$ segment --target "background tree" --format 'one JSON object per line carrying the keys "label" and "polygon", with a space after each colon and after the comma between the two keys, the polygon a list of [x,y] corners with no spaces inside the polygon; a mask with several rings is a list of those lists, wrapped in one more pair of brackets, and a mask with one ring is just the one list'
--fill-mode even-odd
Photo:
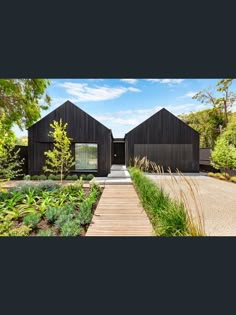
{"label": "background tree", "polygon": [[10,126],[7,120],[5,120],[5,115],[2,115],[0,119],[0,136],[1,134],[0,141],[0,179],[3,180],[9,180],[15,178],[18,174],[18,176],[21,175],[23,161],[19,159],[19,150],[15,149],[16,142],[16,138],[13,132],[11,131]]}
{"label": "background tree", "polygon": [[216,168],[224,168],[236,169],[236,115],[232,115],[230,121],[227,126],[227,127],[222,133],[219,137],[216,142],[215,147],[212,153],[212,165]]}
{"label": "background tree", "polygon": [[216,140],[220,133],[220,126],[223,126],[224,122],[224,119],[223,114],[220,109],[216,108],[211,108],[213,109],[208,109],[196,112],[193,112],[189,114],[179,115],[179,118],[182,120],[187,124],[194,129],[199,132],[200,136],[200,147],[209,147],[213,148]]}
{"label": "background tree", "polygon": [[43,169],[46,173],[60,174],[61,180],[62,181],[64,175],[66,175],[71,168],[75,163],[71,151],[71,141],[72,139],[68,137],[66,129],[67,127],[67,123],[63,124],[61,118],[59,122],[55,121],[50,125],[54,131],[49,131],[49,136],[53,138],[54,146],[53,150],[50,150],[44,153],[46,157],[46,164]]}
{"label": "background tree", "polygon": [[[28,127],[40,118],[41,109],[48,109],[50,102],[50,98],[45,92],[47,87],[50,83],[50,81],[46,79],[0,79],[0,116],[4,114],[5,116],[6,123],[11,125],[16,124],[22,129]],[[40,102],[44,102],[43,106]]]}
{"label": "background tree", "polygon": [[224,79],[219,81],[216,85],[217,89],[215,90],[221,94],[217,96],[216,97],[210,88],[202,90],[195,94],[192,98],[197,100],[206,105],[211,105],[214,109],[218,109],[222,111],[224,114],[224,119],[223,126],[221,127],[226,127],[226,126],[228,122],[228,115],[232,107],[232,106],[236,100],[236,93],[230,90],[231,85],[233,81],[233,79]]}
{"label": "background tree", "polygon": [[217,89],[218,92],[222,92],[223,96],[218,98],[217,101],[217,106],[221,108],[223,110],[225,117],[225,124],[229,123],[228,122],[228,114],[236,100],[236,93],[230,91],[230,87],[233,81],[233,79],[223,79],[217,83],[218,88]]}
{"label": "background tree", "polygon": [[17,145],[26,146],[28,145],[28,137],[26,136],[22,136],[20,138],[19,136],[16,140],[16,143]]}

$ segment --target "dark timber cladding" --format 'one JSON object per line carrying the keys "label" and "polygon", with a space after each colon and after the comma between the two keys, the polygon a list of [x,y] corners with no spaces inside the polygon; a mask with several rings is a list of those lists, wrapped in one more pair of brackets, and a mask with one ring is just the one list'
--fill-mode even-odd
{"label": "dark timber cladding", "polygon": [[187,172],[199,172],[199,134],[194,130],[164,108],[158,112],[125,135],[126,165],[129,165],[130,161],[134,159],[135,156],[143,157],[144,156],[162,166],[166,169],[170,167],[174,172],[177,167],[180,171]]}
{"label": "dark timber cladding", "polygon": [[[69,101],[66,102],[32,126],[28,129],[29,141],[29,174],[39,174],[43,173],[42,168],[45,164],[44,152],[49,149],[53,148],[52,138],[47,135],[51,129],[50,125],[54,120],[58,121],[62,119],[63,123],[68,123],[67,130],[68,135],[72,140],[72,152],[75,153],[75,143],[93,143],[97,144],[97,149],[98,167],[97,172],[94,172],[96,176],[105,176],[110,172],[111,162],[111,151],[112,141],[111,130],[106,127],[85,112]],[[72,173],[78,171],[72,170]],[[93,173],[93,171],[89,171],[89,173]],[[85,173],[82,170],[81,173]]]}

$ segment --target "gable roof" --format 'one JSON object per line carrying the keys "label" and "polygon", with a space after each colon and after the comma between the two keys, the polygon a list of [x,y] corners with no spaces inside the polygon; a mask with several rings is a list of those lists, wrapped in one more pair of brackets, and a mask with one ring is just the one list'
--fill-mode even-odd
{"label": "gable roof", "polygon": [[124,138],[129,134],[141,126],[141,125],[146,123],[150,120],[160,115],[160,114],[164,112],[178,120],[180,123],[181,124],[188,127],[190,129],[197,134],[199,134],[198,132],[184,122],[176,116],[166,109],[164,108],[162,108],[162,109],[155,113],[151,116],[145,120],[137,126],[132,129],[127,133],[126,133]]}
{"label": "gable roof", "polygon": [[111,132],[111,129],[108,128],[96,119],[83,110],[79,107],[70,101],[68,99],[67,101],[63,103],[63,104],[59,106],[42,118],[36,122],[28,128],[27,128],[28,130],[41,122],[49,117],[56,111],[59,111],[64,108],[62,107],[67,107],[69,106],[74,107],[79,111],[83,113],[95,121],[96,121],[96,123],[102,126]]}

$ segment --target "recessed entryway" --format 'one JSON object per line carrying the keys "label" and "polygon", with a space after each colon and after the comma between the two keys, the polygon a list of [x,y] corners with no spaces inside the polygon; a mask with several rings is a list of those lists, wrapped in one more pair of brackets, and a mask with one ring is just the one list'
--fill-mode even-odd
{"label": "recessed entryway", "polygon": [[125,143],[124,139],[114,139],[113,142],[112,159],[112,164],[121,164],[119,165],[125,164]]}

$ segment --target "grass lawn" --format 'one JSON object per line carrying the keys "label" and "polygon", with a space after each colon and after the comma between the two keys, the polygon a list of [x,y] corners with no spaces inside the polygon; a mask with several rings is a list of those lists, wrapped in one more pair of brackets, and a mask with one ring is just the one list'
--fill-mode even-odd
{"label": "grass lawn", "polygon": [[72,184],[64,186],[49,180],[36,183],[20,183],[15,187],[0,192],[0,236],[75,236],[84,235],[91,221],[97,203],[101,194],[101,188],[97,185],[93,184],[88,187],[83,187],[83,181],[78,181]]}

